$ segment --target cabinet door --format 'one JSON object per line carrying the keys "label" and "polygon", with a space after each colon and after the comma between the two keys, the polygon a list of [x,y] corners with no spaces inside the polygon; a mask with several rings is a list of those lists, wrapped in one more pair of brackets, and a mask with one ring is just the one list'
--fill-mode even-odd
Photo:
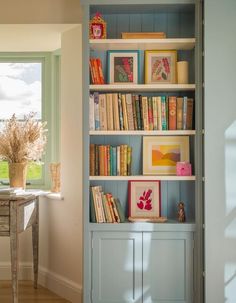
{"label": "cabinet door", "polygon": [[146,232],[143,235],[143,302],[148,303],[172,303],[176,302],[181,303],[188,303],[192,302],[193,268],[193,264],[192,233],[188,232],[154,232],[150,233]]}
{"label": "cabinet door", "polygon": [[133,302],[137,303],[142,302],[142,233],[116,232],[95,232],[93,235],[92,269],[92,302],[95,303],[129,303]]}

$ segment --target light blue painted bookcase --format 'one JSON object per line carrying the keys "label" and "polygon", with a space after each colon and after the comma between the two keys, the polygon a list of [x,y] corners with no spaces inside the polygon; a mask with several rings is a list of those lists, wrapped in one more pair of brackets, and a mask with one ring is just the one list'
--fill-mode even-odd
{"label": "light blue painted bookcase", "polygon": [[[202,151],[203,124],[202,77],[202,6],[201,1],[189,0],[133,0],[86,0],[83,4],[83,76],[84,156],[84,294],[84,303],[155,303],[186,303],[203,303],[203,249],[202,245],[203,233],[203,195],[202,174],[203,170]],[[178,49],[178,60],[187,60],[189,64],[189,85],[171,85],[164,87],[152,85],[148,89],[144,84],[144,49],[158,49],[160,45],[157,39],[147,46],[147,41],[143,40],[138,46],[141,53],[140,67],[141,73],[141,83],[123,88],[123,92],[132,92],[145,95],[187,96],[194,98],[194,131],[187,133],[175,131],[174,135],[188,135],[190,140],[190,159],[193,169],[193,177],[180,179],[176,176],[152,176],[152,179],[161,180],[161,192],[162,216],[169,218],[166,223],[130,223],[112,224],[107,223],[99,224],[90,222],[90,185],[102,185],[105,192],[112,192],[114,196],[119,197],[127,217],[128,199],[128,183],[129,177],[89,177],[89,144],[130,144],[133,149],[132,175],[130,179],[146,179],[142,174],[142,140],[144,133],[131,132],[125,135],[120,132],[109,134],[89,131],[89,94],[95,91],[102,92],[122,92],[121,88],[114,86],[94,86],[89,84],[89,55],[96,56],[101,59],[105,78],[107,77],[107,49],[125,49],[124,43],[118,41],[121,37],[121,32],[154,32],[161,31],[166,33],[169,44],[165,49]],[[95,41],[89,41],[89,21],[96,12],[100,12],[107,23],[107,39],[103,41],[102,47]],[[177,221],[177,205],[178,201],[184,201],[187,220],[184,224]],[[130,49],[137,49],[136,41],[132,40],[129,45]],[[168,131],[158,133],[160,136],[168,134]],[[156,135],[151,130],[148,135]]]}

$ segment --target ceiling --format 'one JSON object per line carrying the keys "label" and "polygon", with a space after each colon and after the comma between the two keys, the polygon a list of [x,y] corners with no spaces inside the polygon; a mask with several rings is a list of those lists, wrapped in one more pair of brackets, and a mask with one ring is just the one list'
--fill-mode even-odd
{"label": "ceiling", "polygon": [[0,52],[24,52],[28,51],[32,52],[37,51],[53,51],[61,47],[61,34],[64,32],[77,26],[76,24],[0,24]]}

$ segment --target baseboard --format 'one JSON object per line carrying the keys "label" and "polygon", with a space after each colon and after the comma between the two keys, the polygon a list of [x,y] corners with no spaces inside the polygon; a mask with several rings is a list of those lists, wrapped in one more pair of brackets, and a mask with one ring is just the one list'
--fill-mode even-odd
{"label": "baseboard", "polygon": [[[82,303],[82,287],[78,284],[43,267],[39,266],[39,274],[38,278],[39,284],[55,293],[73,303]],[[19,263],[19,280],[32,280],[33,278],[32,263]],[[0,262],[0,280],[11,280],[11,264],[8,262]]]}
{"label": "baseboard", "polygon": [[[19,265],[19,280],[32,280],[32,263],[28,262],[21,262]],[[0,280],[11,280],[11,263],[9,262],[0,262]]]}
{"label": "baseboard", "polygon": [[82,286],[64,277],[46,269],[46,268],[40,266],[39,269],[39,284],[49,289],[53,292],[62,297],[68,300],[73,303],[81,303],[82,301]]}

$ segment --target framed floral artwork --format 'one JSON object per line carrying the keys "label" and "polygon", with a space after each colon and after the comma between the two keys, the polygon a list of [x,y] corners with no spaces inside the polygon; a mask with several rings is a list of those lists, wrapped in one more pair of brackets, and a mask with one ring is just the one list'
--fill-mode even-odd
{"label": "framed floral artwork", "polygon": [[131,50],[111,50],[107,52],[108,60],[108,83],[113,84],[137,84],[139,81],[140,72],[139,71],[139,51]]}
{"label": "framed floral artwork", "polygon": [[176,83],[176,73],[177,51],[175,50],[153,50],[151,51],[145,51],[145,82],[146,84],[169,83]]}
{"label": "framed floral artwork", "polygon": [[129,218],[138,219],[153,219],[161,217],[161,198],[160,181],[156,180],[151,181],[137,180],[131,180],[128,185],[129,187]]}
{"label": "framed floral artwork", "polygon": [[189,136],[145,136],[143,138],[143,175],[176,175],[176,166],[177,162],[189,162]]}

